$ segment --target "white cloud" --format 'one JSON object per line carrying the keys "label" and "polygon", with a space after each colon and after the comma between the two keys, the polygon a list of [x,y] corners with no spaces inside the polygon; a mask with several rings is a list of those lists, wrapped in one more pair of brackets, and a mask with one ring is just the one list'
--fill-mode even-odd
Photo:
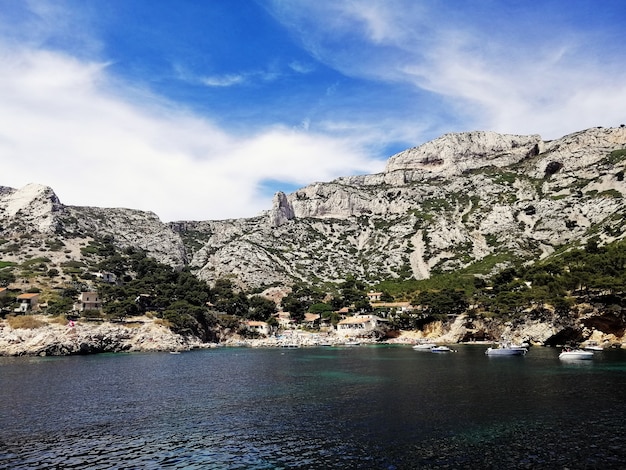
{"label": "white cloud", "polygon": [[271,207],[271,195],[259,193],[262,182],[269,179],[301,184],[356,172],[381,170],[382,163],[367,157],[354,142],[276,127],[248,136],[232,135],[207,120],[158,100],[138,102],[137,96],[125,97],[119,83],[114,87],[108,77],[106,64],[84,62],[60,53],[23,49],[0,48],[0,103],[0,159],[2,166],[2,185],[17,187],[33,182],[50,185],[65,204],[132,208],[155,211],[163,220],[186,219],[211,219],[251,216]]}
{"label": "white cloud", "polygon": [[[373,79],[389,83],[403,82],[413,84],[417,90],[427,91],[440,96],[442,108],[459,117],[452,125],[457,129],[441,127],[441,131],[485,129],[514,133],[540,133],[545,138],[554,138],[586,127],[619,125],[623,119],[623,98],[626,93],[626,83],[622,78],[626,72],[626,63],[620,49],[602,46],[622,41],[619,37],[611,38],[611,28],[601,30],[583,29],[589,25],[547,15],[541,8],[523,9],[523,15],[512,16],[505,10],[480,4],[448,6],[440,2],[321,0],[314,4],[274,2],[274,13],[277,19],[301,36],[302,43],[321,61],[349,76]],[[459,129],[459,122],[466,127]]]}
{"label": "white cloud", "polygon": [[236,75],[231,74],[227,75],[217,76],[204,77],[199,80],[205,85],[217,87],[226,87],[235,85],[243,83],[245,81],[245,77],[242,75]]}

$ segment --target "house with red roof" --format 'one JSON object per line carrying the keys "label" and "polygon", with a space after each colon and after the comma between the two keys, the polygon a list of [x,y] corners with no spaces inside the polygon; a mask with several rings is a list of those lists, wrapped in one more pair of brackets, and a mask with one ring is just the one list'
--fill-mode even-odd
{"label": "house with red roof", "polygon": [[29,311],[35,310],[38,308],[39,294],[35,293],[23,293],[18,295],[16,299],[19,303],[19,307],[15,311],[25,313]]}

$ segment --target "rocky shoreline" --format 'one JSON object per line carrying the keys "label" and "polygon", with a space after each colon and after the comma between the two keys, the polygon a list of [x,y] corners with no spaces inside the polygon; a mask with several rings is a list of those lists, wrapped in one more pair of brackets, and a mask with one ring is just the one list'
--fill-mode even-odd
{"label": "rocky shoreline", "polygon": [[[42,315],[33,315],[36,326],[28,328],[12,327],[7,319],[0,321],[0,356],[57,356],[119,352],[146,352],[163,351],[178,352],[196,349],[218,347],[266,347],[281,348],[350,345],[351,339],[336,334],[332,331],[317,333],[298,330],[289,330],[273,336],[252,339],[233,334],[223,336],[219,343],[207,343],[194,336],[176,334],[157,319],[146,317],[131,318],[123,322],[92,322],[88,321],[68,322]],[[454,344],[462,342],[481,343],[467,337],[476,331],[489,331],[492,338],[506,338],[514,342],[542,345],[557,331],[553,325],[536,321],[514,326],[506,324],[473,320],[469,321],[465,315],[461,315],[448,325],[437,321],[426,331],[401,331],[383,340],[376,336],[352,338],[352,342],[363,344],[385,343],[390,344],[414,344],[423,340],[444,344]],[[607,347],[626,347],[626,337],[593,330],[586,332],[585,339]]]}
{"label": "rocky shoreline", "polygon": [[99,322],[67,322],[63,324],[46,321],[45,316],[35,316],[44,324],[34,328],[12,328],[7,321],[0,322],[0,356],[57,356],[114,352],[182,351],[206,346],[198,338],[182,336],[172,332],[169,328],[146,317],[142,317],[123,323]]}

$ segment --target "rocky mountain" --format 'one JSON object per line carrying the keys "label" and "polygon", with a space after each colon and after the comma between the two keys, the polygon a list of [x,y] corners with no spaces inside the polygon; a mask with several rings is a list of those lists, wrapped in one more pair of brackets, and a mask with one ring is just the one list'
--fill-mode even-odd
{"label": "rocky mountain", "polygon": [[127,209],[67,206],[62,204],[51,188],[37,184],[30,184],[19,189],[0,187],[0,215],[1,259],[5,261],[22,262],[26,259],[38,256],[44,256],[50,259],[52,264],[58,265],[69,260],[80,260],[84,255],[84,248],[94,239],[110,236],[116,245],[123,248],[131,246],[143,249],[161,261],[176,267],[183,267],[186,263],[185,249],[179,235],[171,230],[169,226],[162,223],[154,213]]}
{"label": "rocky mountain", "polygon": [[589,129],[546,142],[538,136],[503,135],[490,132],[449,133],[435,140],[392,156],[381,174],[343,177],[327,183],[315,183],[289,194],[277,193],[272,208],[258,217],[217,221],[186,221],[162,223],[154,213],[125,209],[64,206],[49,187],[32,184],[20,189],[0,187],[0,260],[19,262],[42,254],[59,266],[68,260],[80,260],[91,240],[108,236],[120,247],[140,247],[159,260],[177,267],[188,265],[202,279],[211,282],[227,275],[243,286],[255,288],[301,281],[319,283],[340,281],[351,275],[368,282],[391,278],[426,278],[435,273],[473,267],[476,274],[488,274],[505,266],[512,258],[540,259],[563,247],[580,244],[595,235],[604,243],[624,237],[625,202],[626,127]]}
{"label": "rocky mountain", "polygon": [[171,225],[185,241],[190,264],[201,278],[211,281],[225,275],[235,275],[244,285],[253,286],[299,281],[332,282],[350,275],[371,281],[387,278],[428,278],[431,274],[481,264],[477,272],[489,273],[514,256],[531,260],[547,256],[565,245],[584,242],[588,237],[597,235],[606,242],[623,237],[626,152],[626,128],[595,128],[569,135],[555,141],[544,141],[538,136],[517,136],[483,132],[449,134],[391,157],[383,173],[342,178],[326,183],[315,183],[288,195],[280,193],[275,196],[272,209],[261,217],[237,220],[180,223]]}

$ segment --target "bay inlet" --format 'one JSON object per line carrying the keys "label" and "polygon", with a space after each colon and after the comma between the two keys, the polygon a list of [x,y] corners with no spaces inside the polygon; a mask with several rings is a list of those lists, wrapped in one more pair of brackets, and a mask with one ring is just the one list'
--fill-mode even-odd
{"label": "bay inlet", "polygon": [[409,346],[376,346],[281,349],[221,348],[176,354],[160,353],[109,354],[61,357],[0,357],[0,468],[274,469],[305,468],[403,469],[408,468],[623,468],[626,456],[624,423],[626,419],[626,350],[604,350],[589,361],[562,363],[557,349],[534,347],[523,357],[487,357],[484,346],[460,345],[456,352],[443,355],[416,352]]}

